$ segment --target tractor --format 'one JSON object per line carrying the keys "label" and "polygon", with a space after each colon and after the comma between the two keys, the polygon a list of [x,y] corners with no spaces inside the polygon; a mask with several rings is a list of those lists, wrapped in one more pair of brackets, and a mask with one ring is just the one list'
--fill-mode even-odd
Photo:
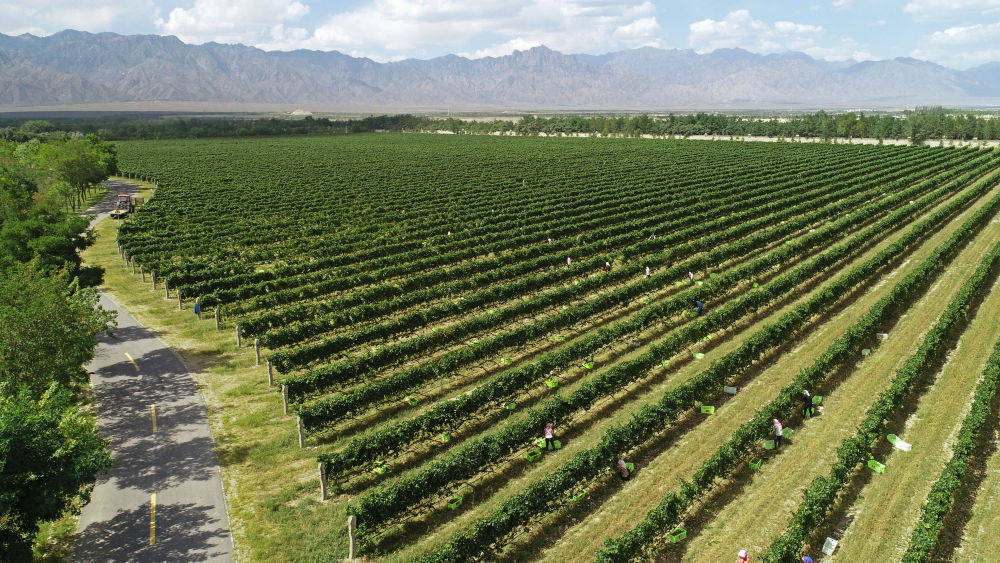
{"label": "tractor", "polygon": [[127,194],[119,194],[117,198],[115,209],[109,215],[114,219],[123,219],[128,217],[135,209],[135,202],[131,195]]}

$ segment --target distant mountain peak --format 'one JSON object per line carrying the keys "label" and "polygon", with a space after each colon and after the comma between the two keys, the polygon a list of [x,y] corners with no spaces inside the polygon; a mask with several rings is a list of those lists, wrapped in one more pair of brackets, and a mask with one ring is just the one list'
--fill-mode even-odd
{"label": "distant mountain peak", "polygon": [[969,104],[1000,100],[1000,63],[988,63],[964,72],[908,57],[883,61],[827,62],[798,51],[761,55],[736,47],[700,54],[690,49],[664,49],[648,46],[597,55],[564,54],[543,44],[502,56],[473,59],[451,54],[427,60],[415,59],[384,63],[328,50],[265,51],[251,46],[214,43],[190,45],[173,36],[98,34],[66,29],[48,37],[0,35],[0,106],[160,101],[177,102],[286,104],[307,108],[363,108],[388,111],[395,108],[632,109],[636,110],[788,107],[807,108],[868,105],[897,107],[927,104]]}

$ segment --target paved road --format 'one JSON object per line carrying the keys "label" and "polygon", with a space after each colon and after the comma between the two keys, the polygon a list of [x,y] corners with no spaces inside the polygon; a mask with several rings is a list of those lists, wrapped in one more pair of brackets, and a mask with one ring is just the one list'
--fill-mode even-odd
{"label": "paved road", "polygon": [[[106,294],[101,294],[102,307],[118,311],[118,328],[113,337],[100,336],[94,360],[88,365],[95,394],[101,435],[110,440],[115,466],[98,480],[90,502],[83,510],[79,521],[73,561],[233,561],[233,550],[217,458],[204,404],[196,385],[183,363],[153,332],[144,327]],[[109,200],[126,189],[120,182],[109,192]],[[92,209],[106,215],[111,206],[99,204]]]}

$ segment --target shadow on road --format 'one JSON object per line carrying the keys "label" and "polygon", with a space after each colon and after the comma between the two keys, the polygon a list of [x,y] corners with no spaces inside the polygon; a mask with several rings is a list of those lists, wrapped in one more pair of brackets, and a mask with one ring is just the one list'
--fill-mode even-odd
{"label": "shadow on road", "polygon": [[86,562],[123,561],[199,561],[226,556],[227,552],[222,547],[229,532],[208,514],[212,507],[189,504],[156,504],[155,545],[149,545],[150,533],[150,507],[148,503],[141,508],[118,512],[112,519],[92,524],[78,533],[73,560]]}

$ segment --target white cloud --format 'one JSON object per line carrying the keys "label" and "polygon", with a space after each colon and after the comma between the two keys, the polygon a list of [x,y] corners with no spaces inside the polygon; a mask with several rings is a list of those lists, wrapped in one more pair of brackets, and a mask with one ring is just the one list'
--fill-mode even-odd
{"label": "white cloud", "polygon": [[978,43],[990,41],[996,42],[1000,36],[1000,22],[989,24],[976,24],[969,26],[952,27],[947,29],[935,32],[928,37],[929,41],[935,44],[944,45],[961,45]]}
{"label": "white cloud", "polygon": [[457,50],[476,39],[489,41],[487,46],[463,55],[474,57],[506,55],[514,50],[543,45],[565,52],[597,52],[648,45],[661,46],[665,35],[655,17],[656,7],[647,0],[511,0],[505,3],[487,0],[373,0],[352,10],[335,14],[325,21],[304,44],[308,48],[341,50],[353,55],[367,55],[380,60],[428,47],[436,47]]}
{"label": "white cloud", "polygon": [[150,14],[155,9],[152,0],[105,0],[96,5],[76,0],[49,0],[41,2],[31,2],[20,0],[12,2],[0,0],[0,32],[13,35],[24,33],[31,33],[37,35],[47,35],[69,28],[83,31],[98,32],[105,31],[128,18]]}
{"label": "white cloud", "polygon": [[760,53],[770,53],[792,49],[804,49],[813,45],[816,37],[825,32],[821,26],[782,21],[777,22],[773,25],[752,18],[748,10],[737,10],[729,13],[723,20],[705,19],[690,24],[689,44],[693,48],[702,53],[722,48],[741,48]]}
{"label": "white cloud", "polygon": [[830,34],[823,26],[785,21],[777,21],[772,24],[753,18],[747,9],[730,12],[723,20],[706,19],[690,24],[689,45],[698,52],[704,53],[723,48],[741,48],[762,54],[790,51],[801,51],[813,57],[832,61],[857,60],[873,60],[873,55],[852,39]]}
{"label": "white cloud", "polygon": [[846,9],[851,7],[853,3],[853,0],[834,0],[832,3],[833,8],[838,9]]}
{"label": "white cloud", "polygon": [[301,28],[286,28],[284,24],[300,19],[310,11],[308,6],[295,0],[195,0],[194,5],[189,9],[175,8],[169,12],[167,19],[159,18],[155,21],[156,27],[163,33],[176,36],[187,43],[202,43],[213,41],[224,43],[242,43],[261,46],[289,47],[307,37],[308,32]]}
{"label": "white cloud", "polygon": [[987,13],[994,13],[1000,11],[1000,0],[912,0],[904,6],[904,11],[919,20],[941,19],[957,16],[967,16],[970,12]]}

